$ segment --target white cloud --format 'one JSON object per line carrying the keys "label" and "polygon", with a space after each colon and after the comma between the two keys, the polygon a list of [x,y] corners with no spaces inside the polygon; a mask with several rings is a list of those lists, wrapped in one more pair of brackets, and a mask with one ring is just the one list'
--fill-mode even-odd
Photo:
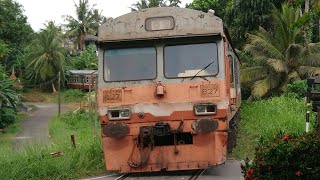
{"label": "white cloud", "polygon": [[[70,15],[74,16],[75,12],[74,1],[78,3],[78,0],[20,0],[15,0],[23,6],[25,11],[25,15],[28,17],[28,21],[31,25],[33,29],[37,31],[42,28],[44,23],[48,21],[52,20],[59,24],[63,23],[62,15]],[[96,8],[102,10],[102,14],[107,17],[117,17],[126,13],[130,12],[130,6],[138,0],[89,0],[90,4],[96,4]],[[182,6],[184,7],[186,3],[192,2],[192,0],[182,0]]]}

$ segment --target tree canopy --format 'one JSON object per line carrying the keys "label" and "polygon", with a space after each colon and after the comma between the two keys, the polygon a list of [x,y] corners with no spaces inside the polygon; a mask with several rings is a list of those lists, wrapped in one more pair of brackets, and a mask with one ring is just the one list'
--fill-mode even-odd
{"label": "tree canopy", "polygon": [[274,7],[272,11],[272,16],[273,24],[272,31],[269,32],[261,26],[255,33],[248,34],[248,44],[245,45],[244,50],[246,52],[253,56],[260,64],[260,66],[250,67],[242,70],[242,80],[246,80],[254,82],[252,89],[252,95],[261,97],[271,92],[281,92],[286,89],[287,84],[293,81],[320,74],[320,43],[311,43],[302,27],[307,23],[304,19],[304,17],[296,13],[296,9],[287,5],[283,5],[281,12]]}
{"label": "tree canopy", "polygon": [[266,30],[270,30],[271,26],[271,10],[274,5],[277,9],[281,9],[281,4],[287,0],[257,0],[253,1],[243,0],[233,0],[232,6],[228,12],[225,17],[226,22],[233,40],[235,44],[239,47],[245,43],[245,34],[252,31],[258,30],[260,26],[266,29]]}
{"label": "tree canopy", "polygon": [[155,7],[179,7],[180,3],[181,5],[181,0],[168,0],[170,1],[164,0],[140,0],[131,6],[131,10],[134,11],[138,11],[142,9],[150,8]]}
{"label": "tree canopy", "polygon": [[[28,73],[27,77],[32,83],[37,84],[49,81],[56,77],[59,71],[63,75],[65,66],[66,65],[65,50],[62,46],[62,42],[61,35],[59,29],[53,22],[49,22],[46,26],[46,28],[41,30],[37,35],[35,39],[28,45],[27,49],[26,60],[28,65],[27,67]],[[53,90],[55,91],[54,83],[52,83]]]}
{"label": "tree canopy", "polygon": [[4,67],[7,69],[7,65],[11,62],[15,61],[18,51],[23,51],[24,46],[31,40],[31,35],[33,31],[29,24],[27,22],[27,17],[23,14],[23,10],[22,6],[18,3],[12,0],[0,0],[0,61],[2,58]]}
{"label": "tree canopy", "polygon": [[215,14],[220,17],[223,18],[225,17],[225,15],[230,8],[232,4],[232,0],[195,0],[191,3],[186,5],[187,8],[195,9],[196,10],[200,10],[206,12],[210,9],[211,9],[215,10]]}
{"label": "tree canopy", "polygon": [[87,47],[85,51],[79,52],[81,53],[77,56],[72,58],[75,70],[76,69],[81,70],[85,69],[90,70],[97,70],[98,68],[98,58],[96,52],[96,48],[92,45],[91,45]]}
{"label": "tree canopy", "polygon": [[65,21],[67,22],[66,26],[68,30],[66,34],[68,38],[75,38],[77,43],[80,50],[83,50],[84,42],[84,37],[87,35],[95,35],[97,31],[99,26],[106,20],[106,18],[102,16],[100,11],[94,8],[94,5],[92,6],[91,7],[88,0],[79,0],[78,4],[74,3],[76,13],[76,17],[75,17],[68,15],[65,16]]}

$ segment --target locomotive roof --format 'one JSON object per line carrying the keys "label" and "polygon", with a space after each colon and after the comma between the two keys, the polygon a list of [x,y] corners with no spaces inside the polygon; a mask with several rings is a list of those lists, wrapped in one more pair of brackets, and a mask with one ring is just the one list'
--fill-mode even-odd
{"label": "locomotive roof", "polygon": [[[128,41],[133,39],[137,40],[144,39],[156,39],[178,37],[198,36],[223,34],[223,24],[221,19],[210,12],[206,13],[199,11],[185,8],[171,7],[160,7],[154,8],[144,9],[140,11],[135,11],[116,18],[115,19],[109,18],[106,23],[101,26],[98,31],[98,42]],[[155,31],[150,30],[146,30],[146,20],[154,18],[164,18],[167,17],[171,17],[174,19],[172,29],[161,30]]]}
{"label": "locomotive roof", "polygon": [[98,70],[69,70],[68,73],[74,75],[87,75],[94,74],[98,74]]}

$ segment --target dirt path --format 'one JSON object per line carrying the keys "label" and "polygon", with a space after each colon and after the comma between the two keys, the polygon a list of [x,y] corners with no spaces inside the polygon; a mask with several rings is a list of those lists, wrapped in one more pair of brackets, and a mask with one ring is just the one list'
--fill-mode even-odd
{"label": "dirt path", "polygon": [[[48,126],[49,122],[52,118],[58,114],[58,106],[57,104],[49,103],[36,103],[33,105],[37,106],[38,109],[30,113],[28,119],[25,120],[22,124],[22,131],[18,134],[17,135],[15,139],[15,145],[16,147],[20,147],[23,145],[33,143],[47,144],[50,143],[49,136],[49,131]],[[60,109],[64,112],[68,109],[64,104]]]}

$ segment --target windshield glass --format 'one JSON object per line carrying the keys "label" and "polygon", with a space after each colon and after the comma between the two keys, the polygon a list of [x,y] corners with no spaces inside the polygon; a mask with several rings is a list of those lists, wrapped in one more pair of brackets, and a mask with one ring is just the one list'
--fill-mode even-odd
{"label": "windshield glass", "polygon": [[105,81],[119,81],[142,80],[148,80],[156,78],[156,49],[153,47],[146,47],[142,48],[137,48],[115,49],[110,49],[105,51],[104,56],[104,77]]}
{"label": "windshield glass", "polygon": [[[188,77],[192,77],[196,75],[200,70],[201,72],[196,76],[203,76],[218,75],[218,49],[216,43],[205,43],[201,44],[178,45],[168,46],[164,47],[164,70],[166,78]],[[205,68],[209,63],[211,65],[204,70],[202,72],[201,69]]]}

